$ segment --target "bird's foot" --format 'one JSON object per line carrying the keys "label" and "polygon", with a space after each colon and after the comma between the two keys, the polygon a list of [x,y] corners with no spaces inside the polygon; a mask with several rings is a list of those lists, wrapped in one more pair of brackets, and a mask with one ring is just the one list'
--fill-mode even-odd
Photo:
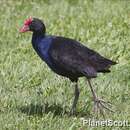
{"label": "bird's foot", "polygon": [[98,114],[99,113],[103,115],[103,117],[105,117],[104,113],[104,109],[110,111],[111,112],[115,112],[111,109],[112,105],[112,104],[108,102],[107,102],[102,99],[96,97],[95,99],[94,97],[94,112]]}
{"label": "bird's foot", "polygon": [[76,114],[76,109],[75,108],[71,108],[70,114],[71,116]]}

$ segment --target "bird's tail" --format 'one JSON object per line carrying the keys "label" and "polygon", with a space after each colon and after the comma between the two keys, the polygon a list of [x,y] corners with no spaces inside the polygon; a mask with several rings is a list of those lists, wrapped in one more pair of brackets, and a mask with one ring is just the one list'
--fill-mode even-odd
{"label": "bird's tail", "polygon": [[111,60],[104,58],[106,59],[103,59],[101,63],[99,68],[98,68],[97,72],[101,72],[106,73],[110,72],[109,68],[113,65],[117,64],[117,62]]}

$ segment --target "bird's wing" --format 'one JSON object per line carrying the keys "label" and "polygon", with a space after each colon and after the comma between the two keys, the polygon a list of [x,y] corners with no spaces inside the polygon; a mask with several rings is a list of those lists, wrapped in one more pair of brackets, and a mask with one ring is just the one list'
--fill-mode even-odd
{"label": "bird's wing", "polygon": [[55,64],[56,64],[62,68],[67,71],[69,71],[73,73],[81,73],[89,77],[96,77],[97,73],[96,68],[96,64],[93,63],[89,57],[93,53],[90,51],[86,51],[84,46],[82,45],[78,42],[74,40],[66,38],[60,37],[56,37],[58,38],[54,38],[52,42],[53,42],[49,50],[49,54]]}

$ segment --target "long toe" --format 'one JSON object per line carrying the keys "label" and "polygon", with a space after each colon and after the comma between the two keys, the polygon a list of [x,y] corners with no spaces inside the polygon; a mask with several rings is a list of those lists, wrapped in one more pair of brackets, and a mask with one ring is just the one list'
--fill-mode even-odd
{"label": "long toe", "polygon": [[103,99],[95,98],[94,101],[94,112],[98,115],[99,112],[102,116],[103,115],[104,118],[105,116],[104,114],[105,110],[112,112],[113,112],[115,111],[111,109],[112,105],[109,103],[104,101]]}
{"label": "long toe", "polygon": [[111,106],[112,108],[112,104],[108,103],[101,99],[99,99],[99,104],[100,102],[101,107],[111,112],[114,112],[114,110],[112,110]]}
{"label": "long toe", "polygon": [[76,113],[76,109],[74,108],[72,108],[70,112],[70,115],[75,115]]}

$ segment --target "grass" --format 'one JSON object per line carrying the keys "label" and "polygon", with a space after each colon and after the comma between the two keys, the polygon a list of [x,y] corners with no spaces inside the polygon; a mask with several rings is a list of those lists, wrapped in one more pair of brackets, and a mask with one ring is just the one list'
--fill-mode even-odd
{"label": "grass", "polygon": [[[117,120],[127,120],[130,122],[130,80],[130,31],[129,27],[130,21],[130,0],[82,0],[84,1],[76,0],[38,0],[40,1],[32,0],[25,1],[23,0],[12,0],[8,1],[0,1],[1,8],[0,9],[0,130],[93,130],[91,129],[98,130],[125,130],[130,128],[126,127],[95,127],[83,126],[80,120],[83,116],[86,119],[95,117],[91,110],[93,105],[92,103],[90,90],[84,80],[85,79],[80,79],[79,84],[81,93],[77,109],[78,113],[77,116],[69,116],[69,112],[73,98],[73,88],[71,83],[68,79],[58,76],[52,72],[50,70],[45,63],[41,61],[32,48],[31,43],[31,33],[20,34],[18,31],[19,27],[22,26],[23,22],[27,17],[31,16],[43,19],[47,27],[47,34],[60,35],[76,39],[91,48],[97,51],[104,56],[118,62],[116,66],[112,67],[112,72],[109,74],[99,74],[99,77],[92,81],[99,96],[113,103],[117,112],[113,113],[106,113],[106,119]],[[103,119],[101,115],[99,118]]]}

